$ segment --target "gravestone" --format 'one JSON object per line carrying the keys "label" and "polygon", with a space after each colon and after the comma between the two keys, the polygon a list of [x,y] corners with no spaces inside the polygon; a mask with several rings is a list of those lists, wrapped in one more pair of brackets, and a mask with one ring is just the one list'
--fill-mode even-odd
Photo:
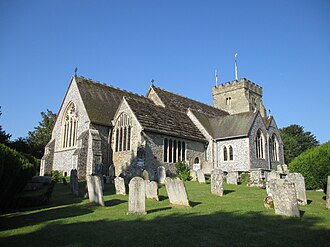
{"label": "gravestone", "polygon": [[70,189],[71,193],[77,196],[78,196],[78,180],[77,171],[76,169],[72,169],[70,172]]}
{"label": "gravestone", "polygon": [[275,212],[275,214],[280,215],[296,217],[300,217],[299,207],[296,195],[295,185],[294,184],[282,179],[273,179],[269,181],[269,186],[271,193],[271,198],[272,196]]}
{"label": "gravestone", "polygon": [[307,205],[307,199],[306,195],[305,182],[304,178],[301,173],[289,173],[288,175],[287,173],[286,179],[288,182],[293,183],[295,184],[295,188],[298,202],[300,205]]}
{"label": "gravestone", "polygon": [[125,185],[124,178],[120,177],[116,177],[114,180],[116,192],[117,193],[115,194],[126,195],[126,189]]}
{"label": "gravestone", "polygon": [[159,200],[158,193],[158,186],[157,182],[153,181],[148,181],[147,179],[146,184],[146,198],[149,199],[153,199],[158,201]]}
{"label": "gravestone", "polygon": [[288,173],[288,169],[287,165],[277,165],[277,171],[280,173]]}
{"label": "gravestone", "polygon": [[95,174],[101,178],[101,185],[102,191],[104,191],[104,187],[103,172],[103,165],[101,164],[96,164],[95,169]]}
{"label": "gravestone", "polygon": [[223,183],[223,171],[220,169],[216,168],[211,171],[211,193],[219,196],[223,196],[224,192]]}
{"label": "gravestone", "polygon": [[112,163],[109,167],[109,174],[110,180],[113,180],[115,177],[115,169],[113,164]]}
{"label": "gravestone", "polygon": [[164,184],[165,182],[166,175],[166,171],[164,166],[160,166],[157,168],[158,182],[160,184]]}
{"label": "gravestone", "polygon": [[196,173],[197,173],[197,179],[199,183],[205,183],[205,177],[203,172],[200,168]]}
{"label": "gravestone", "polygon": [[238,181],[238,173],[236,172],[228,172],[228,175],[227,173],[226,178],[227,184],[230,184],[237,185]]}
{"label": "gravestone", "polygon": [[280,173],[276,171],[272,171],[268,173],[266,177],[266,191],[267,195],[270,195],[271,194],[269,186],[270,181],[273,180],[280,179]]}
{"label": "gravestone", "polygon": [[128,214],[146,214],[145,207],[146,188],[146,184],[144,179],[140,177],[134,177],[129,183],[129,191],[128,210]]}
{"label": "gravestone", "polygon": [[93,175],[88,175],[86,176],[88,191],[89,202],[94,202],[104,207],[103,194],[101,182],[101,178],[99,176]]}
{"label": "gravestone", "polygon": [[149,174],[147,170],[143,170],[142,175],[141,175],[144,180],[151,180],[149,178]]}
{"label": "gravestone", "polygon": [[197,172],[195,170],[191,169],[190,171],[190,175],[192,179],[190,180],[193,181],[197,181]]}
{"label": "gravestone", "polygon": [[326,206],[329,210],[330,208],[330,176],[328,176],[327,180],[327,184],[326,199]]}
{"label": "gravestone", "polygon": [[249,174],[249,181],[248,185],[252,187],[256,187],[263,188],[264,186],[264,182],[261,175],[262,171],[260,170],[251,170]]}
{"label": "gravestone", "polygon": [[167,177],[166,177],[165,181],[165,185],[166,189],[169,199],[170,203],[173,204],[183,206],[190,206],[189,203],[186,190],[184,185],[183,181],[178,178],[174,179]]}

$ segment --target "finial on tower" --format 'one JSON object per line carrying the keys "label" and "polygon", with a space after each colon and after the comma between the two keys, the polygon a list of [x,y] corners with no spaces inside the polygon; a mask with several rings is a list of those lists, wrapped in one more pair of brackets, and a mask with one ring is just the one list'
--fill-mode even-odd
{"label": "finial on tower", "polygon": [[235,79],[238,80],[238,71],[237,58],[238,54],[236,52],[235,55]]}
{"label": "finial on tower", "polygon": [[216,87],[218,87],[218,72],[216,68],[215,70],[215,75]]}

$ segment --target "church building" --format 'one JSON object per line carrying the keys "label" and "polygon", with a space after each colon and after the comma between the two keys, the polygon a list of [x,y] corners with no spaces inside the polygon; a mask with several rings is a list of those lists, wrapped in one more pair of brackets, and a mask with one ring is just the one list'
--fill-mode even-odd
{"label": "church building", "polygon": [[158,166],[164,166],[169,174],[176,172],[175,164],[180,161],[185,161],[193,170],[202,169],[204,173],[209,174],[213,168],[219,168],[226,172],[232,171],[243,172],[259,169],[270,170],[276,166],[284,163],[283,146],[279,131],[273,116],[267,116],[265,108],[262,102],[262,88],[254,83],[244,78],[212,87],[213,107],[151,85],[145,97],[79,76],[73,76],[60,108],[50,141],[45,148],[45,153],[41,161],[40,175],[48,174],[53,170],[59,170],[66,174],[70,174],[71,169],[77,169],[79,178],[84,179],[86,175],[94,173],[97,166],[102,165],[103,175],[108,175],[110,165],[114,166],[116,176],[122,176],[128,178],[139,175],[143,170],[147,170],[152,178],[156,173]]}

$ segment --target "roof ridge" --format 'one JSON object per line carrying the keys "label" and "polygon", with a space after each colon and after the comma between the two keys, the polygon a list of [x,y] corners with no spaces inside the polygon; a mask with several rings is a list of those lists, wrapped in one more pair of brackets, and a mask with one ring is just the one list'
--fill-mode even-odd
{"label": "roof ridge", "polygon": [[138,94],[130,91],[128,91],[124,89],[122,89],[118,87],[116,87],[110,84],[110,85],[106,83],[103,83],[99,81],[89,78],[87,78],[83,76],[77,76],[86,81],[90,81],[89,82],[103,86],[114,89],[128,93],[134,95],[145,98],[145,99],[148,98],[143,95]]}

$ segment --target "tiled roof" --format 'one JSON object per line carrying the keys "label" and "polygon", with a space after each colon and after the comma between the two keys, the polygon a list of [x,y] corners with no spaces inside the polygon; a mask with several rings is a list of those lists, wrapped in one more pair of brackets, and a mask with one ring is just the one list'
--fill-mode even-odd
{"label": "tiled roof", "polygon": [[211,136],[215,139],[223,139],[248,136],[248,135],[257,113],[249,112],[230,115],[218,117],[211,117],[206,115],[199,112],[191,111]]}
{"label": "tiled roof", "polygon": [[201,133],[191,120],[187,115],[187,114],[176,110],[170,109],[165,108],[154,104],[141,101],[137,99],[125,97],[127,102],[137,118],[139,122],[145,130],[152,132],[189,139],[202,141],[206,141],[205,137]]}
{"label": "tiled roof", "polygon": [[91,122],[107,126],[110,126],[117,109],[124,95],[125,96],[138,99],[143,102],[151,102],[148,98],[126,91],[104,84],[82,77],[75,77],[79,91]]}
{"label": "tiled roof", "polygon": [[189,98],[181,96],[177,94],[169,92],[163,89],[153,86],[152,87],[166,107],[174,109],[182,112],[186,112],[189,108],[198,112],[199,112],[210,115],[217,116],[221,116],[228,115],[228,113],[219,109],[213,107],[208,105]]}

